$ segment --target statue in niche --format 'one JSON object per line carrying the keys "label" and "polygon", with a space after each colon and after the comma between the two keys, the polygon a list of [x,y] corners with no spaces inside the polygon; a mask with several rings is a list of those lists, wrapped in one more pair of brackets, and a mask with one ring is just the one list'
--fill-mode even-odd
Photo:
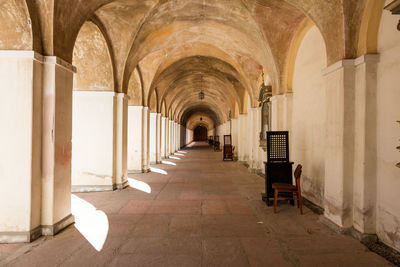
{"label": "statue in niche", "polygon": [[271,130],[271,104],[270,99],[272,96],[272,86],[266,86],[263,81],[262,85],[261,83],[259,98],[258,100],[262,109],[261,120],[260,144],[260,148],[261,146],[265,151],[266,149],[266,132],[270,130]]}

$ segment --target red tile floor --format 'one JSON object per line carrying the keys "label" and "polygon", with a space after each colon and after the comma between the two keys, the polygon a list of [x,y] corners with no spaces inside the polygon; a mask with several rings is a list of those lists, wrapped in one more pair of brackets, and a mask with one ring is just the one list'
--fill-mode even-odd
{"label": "red tile floor", "polygon": [[262,202],[260,193],[264,191],[264,179],[257,175],[249,173],[245,167],[236,162],[222,162],[222,153],[213,151],[207,147],[198,143],[192,147],[181,151],[161,164],[153,166],[151,174],[129,174],[130,187],[121,191],[110,192],[73,194],[73,212],[76,218],[76,223],[54,237],[43,237],[30,244],[0,245],[0,266],[192,266],[384,266],[392,266],[386,260],[368,250],[355,239],[335,233],[318,221],[318,216],[305,207],[305,213],[302,217],[296,208],[289,205],[280,205],[276,214]]}

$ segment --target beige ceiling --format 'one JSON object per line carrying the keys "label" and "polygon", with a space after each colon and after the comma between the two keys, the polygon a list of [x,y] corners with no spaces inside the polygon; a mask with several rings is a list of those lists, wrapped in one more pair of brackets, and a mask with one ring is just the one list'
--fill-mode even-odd
{"label": "beige ceiling", "polygon": [[[86,29],[81,27],[89,21],[96,25],[106,44],[111,62],[103,71],[115,81],[107,83],[107,88],[111,84],[115,92],[127,92],[131,97],[130,105],[150,105],[150,99],[156,99],[152,109],[183,123],[190,119],[184,115],[209,108],[215,125],[227,121],[229,111],[234,115],[247,112],[248,98],[252,107],[258,106],[257,100],[259,91],[261,73],[265,73],[273,88],[275,94],[289,92],[293,63],[299,38],[310,25],[316,25],[323,36],[327,49],[328,65],[344,58],[354,58],[357,54],[358,38],[366,0],[142,0],[26,0],[25,4],[15,0],[7,0],[0,2],[0,21],[8,21],[18,25],[19,37],[12,34],[13,28],[0,30],[1,43],[0,48],[33,49],[45,55],[55,55],[69,62],[73,62],[75,45],[83,43],[77,36]],[[206,93],[204,101],[197,98],[200,91]],[[111,64],[112,75],[108,72]],[[86,51],[81,46],[79,51]],[[106,58],[104,50],[101,55]]]}

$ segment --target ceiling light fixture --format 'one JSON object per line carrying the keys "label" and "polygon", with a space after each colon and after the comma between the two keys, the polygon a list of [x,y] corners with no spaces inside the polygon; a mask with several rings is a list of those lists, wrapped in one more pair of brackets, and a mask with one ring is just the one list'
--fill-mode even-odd
{"label": "ceiling light fixture", "polygon": [[201,76],[201,82],[200,80],[201,84],[201,90],[199,94],[198,95],[199,99],[202,100],[205,98],[205,95],[203,91],[203,76]]}

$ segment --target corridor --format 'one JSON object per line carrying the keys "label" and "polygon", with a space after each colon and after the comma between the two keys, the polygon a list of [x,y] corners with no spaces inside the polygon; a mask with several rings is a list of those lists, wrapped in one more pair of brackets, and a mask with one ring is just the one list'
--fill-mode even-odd
{"label": "corridor", "polygon": [[129,187],[121,191],[74,194],[72,198],[72,210],[75,216],[76,223],[54,237],[42,237],[30,244],[0,244],[0,266],[180,266],[381,266],[391,266],[384,259],[369,251],[355,239],[334,233],[318,221],[318,216],[306,208],[302,217],[298,210],[289,205],[280,204],[277,215],[261,201],[260,193],[264,191],[264,180],[261,176],[250,174],[244,166],[237,162],[222,162],[222,153],[213,151],[204,143],[193,143],[189,147],[176,153],[161,164],[152,166],[150,174],[129,174]]}

